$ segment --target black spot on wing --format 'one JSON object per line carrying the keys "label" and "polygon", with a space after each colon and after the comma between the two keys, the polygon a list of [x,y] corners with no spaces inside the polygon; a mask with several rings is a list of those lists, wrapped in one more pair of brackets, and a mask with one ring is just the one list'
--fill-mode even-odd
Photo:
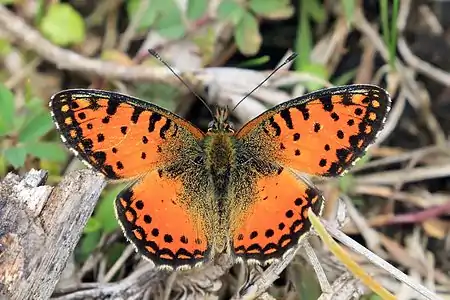
{"label": "black spot on wing", "polygon": [[352,95],[350,93],[346,92],[347,93],[343,93],[342,98],[342,104],[346,106],[351,105],[353,104],[352,97]]}
{"label": "black spot on wing", "polygon": [[171,125],[171,120],[167,118],[165,123],[161,128],[159,133],[161,138],[164,139],[166,138],[166,133],[169,129]]}
{"label": "black spot on wing", "polygon": [[106,158],[106,153],[102,151],[96,151],[93,153],[93,157],[97,163],[98,164],[102,165],[105,164]]}
{"label": "black spot on wing", "polygon": [[173,123],[174,131],[172,134],[172,137],[175,137],[178,133],[178,125],[175,123]]}
{"label": "black spot on wing", "polygon": [[291,116],[289,109],[285,109],[280,112],[280,114],[281,118],[285,121],[286,125],[289,129],[293,129],[293,124]]}
{"label": "black spot on wing", "polygon": [[309,119],[310,117],[309,109],[307,108],[305,104],[301,104],[294,107],[301,112],[304,120],[305,120],[305,121]]}
{"label": "black spot on wing", "polygon": [[139,118],[139,117],[144,110],[143,108],[139,107],[134,107],[134,109],[131,117],[131,121],[135,124],[138,122]]}
{"label": "black spot on wing", "polygon": [[329,112],[333,111],[334,107],[333,103],[332,102],[332,95],[330,94],[331,95],[326,95],[322,96],[319,100],[322,104],[324,110],[328,112]]}
{"label": "black spot on wing", "polygon": [[110,99],[107,103],[107,107],[106,112],[108,115],[112,115],[116,114],[118,106],[120,105],[120,103],[116,101],[111,101]]}
{"label": "black spot on wing", "polygon": [[272,117],[269,119],[269,123],[271,127],[275,130],[275,136],[280,136],[281,132],[281,129],[279,125],[274,119],[274,117]]}
{"label": "black spot on wing", "polygon": [[156,123],[162,119],[162,116],[159,114],[155,112],[153,112],[150,117],[149,120],[149,125],[148,130],[149,132],[153,132],[155,129],[155,127]]}

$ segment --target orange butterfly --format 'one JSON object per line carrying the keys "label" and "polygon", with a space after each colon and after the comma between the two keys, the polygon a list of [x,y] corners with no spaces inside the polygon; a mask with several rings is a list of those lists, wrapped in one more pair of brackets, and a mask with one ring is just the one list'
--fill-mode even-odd
{"label": "orange butterfly", "polygon": [[126,95],[101,90],[79,89],[61,91],[51,98],[50,106],[54,120],[64,143],[91,168],[102,173],[109,179],[133,179],[133,183],[118,195],[115,204],[117,216],[126,236],[134,245],[138,252],[161,268],[182,269],[200,265],[213,259],[216,253],[227,253],[239,261],[267,263],[280,258],[290,249],[294,249],[311,225],[307,217],[308,207],[320,215],[323,202],[322,194],[313,186],[296,175],[295,171],[324,176],[336,176],[342,174],[361,156],[383,127],[391,102],[388,94],[384,89],[371,85],[351,85],[320,90],[291,100],[269,109],[243,126],[236,133],[228,121],[228,109],[219,107],[207,132],[203,132],[184,119],[160,107]]}

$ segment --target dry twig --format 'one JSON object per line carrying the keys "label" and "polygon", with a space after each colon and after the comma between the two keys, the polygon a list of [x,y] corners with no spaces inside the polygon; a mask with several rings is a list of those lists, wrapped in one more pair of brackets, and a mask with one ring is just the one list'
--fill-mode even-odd
{"label": "dry twig", "polygon": [[84,227],[94,208],[100,193],[105,184],[103,176],[86,170],[73,173],[67,177],[54,189],[49,186],[45,186],[46,172],[32,170],[22,178],[11,173],[5,177],[0,186],[0,246],[0,277],[2,281],[0,288],[0,294],[7,295],[9,299],[45,299],[49,298],[58,281],[66,262],[76,245]]}
{"label": "dry twig", "polygon": [[21,19],[15,15],[4,6],[0,4],[0,31],[6,33],[7,37],[28,49],[32,50],[45,59],[55,64],[59,69],[82,72],[86,74],[94,75],[109,79],[116,79],[132,81],[137,81],[142,80],[163,82],[175,86],[179,86],[179,81],[165,68],[159,67],[137,66],[128,66],[110,62],[106,62],[96,59],[88,58],[71,51],[57,47],[42,36],[39,32],[32,28]]}

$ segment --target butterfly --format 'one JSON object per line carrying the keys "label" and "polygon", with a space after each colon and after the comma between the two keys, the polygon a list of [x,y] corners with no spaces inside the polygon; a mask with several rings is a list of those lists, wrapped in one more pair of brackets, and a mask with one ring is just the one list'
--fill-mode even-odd
{"label": "butterfly", "polygon": [[212,261],[219,253],[226,253],[239,262],[269,263],[280,259],[291,251],[295,251],[299,242],[311,228],[308,218],[308,208],[320,215],[324,200],[322,193],[299,173],[329,177],[341,175],[361,157],[383,128],[391,103],[389,95],[384,89],[373,85],[349,85],[316,91],[280,104],[264,112],[235,131],[229,120],[229,110],[225,107],[218,107],[206,133],[181,117],[158,106],[133,97],[114,92],[89,89],[64,90],[53,95],[49,104],[54,121],[66,146],[89,167],[112,180],[130,180],[131,184],[119,193],[114,204],[117,217],[126,237],[142,256],[152,261],[158,268],[173,269],[188,269]]}

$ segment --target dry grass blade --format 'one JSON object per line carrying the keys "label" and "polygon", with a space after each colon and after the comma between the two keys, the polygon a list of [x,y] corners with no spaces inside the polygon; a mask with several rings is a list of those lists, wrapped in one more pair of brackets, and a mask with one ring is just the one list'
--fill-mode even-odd
{"label": "dry grass blade", "polygon": [[405,274],[390,264],[359,244],[337,229],[334,226],[330,225],[323,219],[321,223],[316,216],[316,220],[312,220],[313,226],[317,231],[316,225],[320,227],[324,227],[323,233],[334,243],[328,233],[342,243],[356,252],[364,256],[371,262],[384,270],[422,295],[425,299],[436,300],[440,299],[436,294],[432,292],[424,286],[418,283],[413,281]]}
{"label": "dry grass blade", "polygon": [[355,277],[359,279],[366,285],[374,292],[378,294],[382,299],[390,300],[396,299],[394,296],[377,282],[368,274],[355,262],[351,259],[347,253],[330,237],[318,218],[311,209],[308,209],[308,217],[312,224],[315,230],[321,238],[323,242],[327,245],[332,253],[353,273]]}

